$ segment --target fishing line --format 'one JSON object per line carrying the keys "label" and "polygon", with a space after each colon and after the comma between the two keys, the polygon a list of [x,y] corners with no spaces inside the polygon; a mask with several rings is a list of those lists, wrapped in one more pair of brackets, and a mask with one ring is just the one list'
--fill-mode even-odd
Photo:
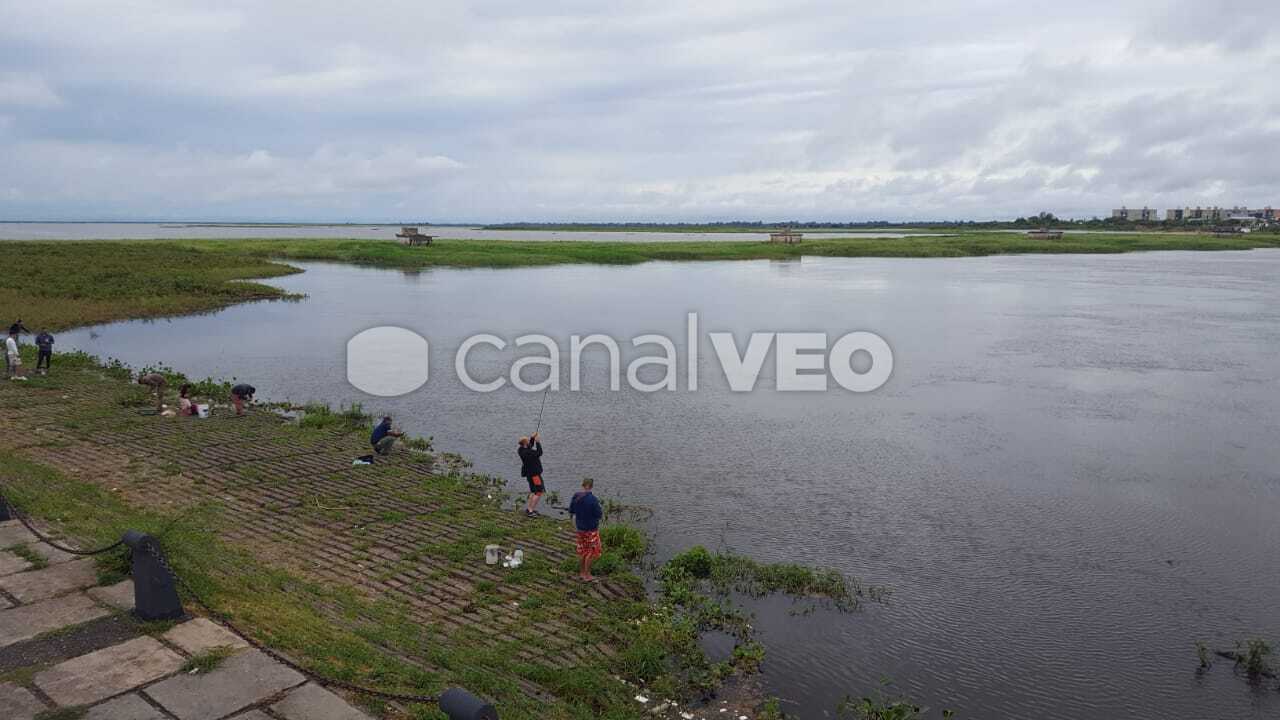
{"label": "fishing line", "polygon": [[539,431],[541,422],[545,408],[548,393],[550,389],[550,384],[544,391],[544,395],[542,399],[541,407],[539,412],[534,435]]}

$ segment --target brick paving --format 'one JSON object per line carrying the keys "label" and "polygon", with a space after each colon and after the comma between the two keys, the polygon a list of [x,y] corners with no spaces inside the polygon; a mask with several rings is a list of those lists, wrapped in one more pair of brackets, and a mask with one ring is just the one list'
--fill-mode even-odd
{"label": "brick paving", "polygon": [[[0,445],[77,479],[94,482],[133,505],[174,513],[209,502],[223,507],[218,528],[224,540],[250,550],[257,557],[331,587],[352,587],[369,598],[393,598],[407,609],[413,621],[447,635],[468,628],[497,649],[510,639],[537,636],[538,642],[516,652],[516,658],[564,668],[592,662],[615,651],[607,644],[585,642],[573,619],[594,618],[600,601],[636,597],[634,586],[606,581],[569,592],[563,614],[531,629],[518,604],[528,593],[552,590],[553,583],[572,584],[573,580],[533,578],[523,588],[502,585],[500,568],[486,567],[479,556],[460,563],[423,549],[469,539],[481,520],[459,521],[456,509],[484,506],[483,490],[440,480],[437,456],[402,449],[370,466],[351,466],[351,459],[368,451],[363,437],[344,431],[302,431],[265,409],[238,418],[219,406],[208,419],[159,417],[120,403],[121,383],[103,378],[51,389],[0,382]],[[574,554],[569,524],[548,519],[530,521],[517,512],[492,508],[481,521],[506,539],[496,541],[508,550],[518,544],[528,556],[540,556],[556,567]],[[0,577],[0,606],[62,595],[84,585],[88,576],[77,560],[59,559],[38,582],[30,570]],[[513,680],[530,699],[547,700],[554,694],[526,679]],[[498,601],[477,604],[473,599],[481,583]],[[530,523],[555,524],[555,532],[529,533]],[[90,595],[109,608],[104,588]],[[416,665],[433,671],[426,658],[411,658]],[[7,528],[0,528],[0,548],[6,547]]]}
{"label": "brick paving", "polygon": [[[152,637],[135,628],[127,639],[109,638],[111,644],[69,657],[58,657],[58,646],[80,635],[91,634],[98,619],[132,608],[131,598],[124,608],[121,600],[132,597],[132,580],[105,588],[92,586],[95,578],[71,571],[79,561],[65,560],[42,570],[24,569],[4,575],[6,581],[58,570],[57,577],[77,579],[69,586],[64,578],[55,584],[61,594],[0,610],[0,659],[16,649],[42,661],[28,667],[10,667],[0,684],[0,716],[7,720],[31,720],[58,708],[83,710],[85,720],[219,720],[233,716],[270,720],[333,719],[338,720],[368,720],[368,716],[340,697],[306,681],[305,677],[251,648],[243,638],[205,618],[192,618]],[[234,653],[210,672],[194,674],[180,670],[186,659],[215,648],[228,648]],[[39,542],[15,521],[0,522],[0,530],[12,544],[34,548]]]}

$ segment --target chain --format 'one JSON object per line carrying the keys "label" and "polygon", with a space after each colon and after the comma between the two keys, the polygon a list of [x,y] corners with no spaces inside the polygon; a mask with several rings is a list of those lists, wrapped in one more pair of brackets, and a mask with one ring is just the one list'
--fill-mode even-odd
{"label": "chain", "polygon": [[[390,701],[413,703],[438,703],[439,695],[420,695],[388,692],[364,687],[343,681],[324,677],[302,666],[275,650],[259,642],[250,635],[235,626],[227,616],[211,607],[174,569],[158,545],[156,537],[148,536],[142,547],[169,575],[179,587],[209,615],[244,639],[255,648],[279,662],[320,684]],[[61,551],[76,555],[87,556],[105,553],[116,549],[123,545],[123,539],[104,547],[89,551],[79,550],[62,545],[46,536],[33,526],[28,517],[9,501],[6,496],[0,494],[0,502],[34,535],[43,542]],[[161,531],[159,537],[163,536],[191,511],[170,521]]]}
{"label": "chain", "polygon": [[15,517],[34,535],[41,541],[60,551],[79,556],[91,556],[109,552],[118,548],[123,544],[123,539],[104,547],[88,551],[79,550],[61,544],[46,536],[33,525],[28,517],[18,508],[8,501],[7,497],[0,495],[0,499],[8,509],[10,513]]}
{"label": "chain", "polygon": [[250,645],[279,662],[320,684],[385,700],[410,703],[438,703],[439,695],[421,695],[398,693],[377,690],[322,676],[300,665],[281,653],[261,643],[235,625],[228,616],[212,607],[181,577],[176,573],[159,547],[151,538],[143,544],[145,551],[154,558],[184,592],[211,617],[245,639]]}

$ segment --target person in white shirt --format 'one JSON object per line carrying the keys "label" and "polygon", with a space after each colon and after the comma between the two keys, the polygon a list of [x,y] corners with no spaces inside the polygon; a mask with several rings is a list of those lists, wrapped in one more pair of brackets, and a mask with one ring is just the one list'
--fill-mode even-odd
{"label": "person in white shirt", "polygon": [[7,357],[11,372],[10,380],[27,380],[25,373],[22,367],[21,359],[16,339],[16,333],[10,333],[6,340],[6,347]]}

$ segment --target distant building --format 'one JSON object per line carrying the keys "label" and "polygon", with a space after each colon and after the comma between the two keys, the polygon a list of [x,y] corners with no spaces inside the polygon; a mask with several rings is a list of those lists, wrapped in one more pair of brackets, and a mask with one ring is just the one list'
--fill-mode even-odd
{"label": "distant building", "polygon": [[1158,210],[1145,207],[1139,209],[1131,209],[1124,207],[1112,210],[1112,218],[1130,221],[1158,221]]}
{"label": "distant building", "polygon": [[[1228,208],[1215,206],[1207,207],[1195,206],[1182,208],[1172,208],[1164,211],[1164,220],[1170,222],[1219,222],[1232,221],[1243,222],[1253,220],[1268,222],[1280,222],[1280,209],[1274,209],[1270,206],[1260,209],[1251,209],[1240,205]],[[1112,218],[1129,221],[1158,221],[1158,212],[1145,207],[1138,209],[1131,209],[1123,207],[1112,211]]]}
{"label": "distant building", "polygon": [[1268,206],[1262,209],[1255,209],[1239,206],[1229,208],[1217,207],[1197,207],[1193,208],[1171,209],[1166,211],[1166,220],[1173,221],[1187,221],[1191,222],[1208,221],[1243,220],[1253,219],[1267,221],[1280,220],[1280,212]]}

